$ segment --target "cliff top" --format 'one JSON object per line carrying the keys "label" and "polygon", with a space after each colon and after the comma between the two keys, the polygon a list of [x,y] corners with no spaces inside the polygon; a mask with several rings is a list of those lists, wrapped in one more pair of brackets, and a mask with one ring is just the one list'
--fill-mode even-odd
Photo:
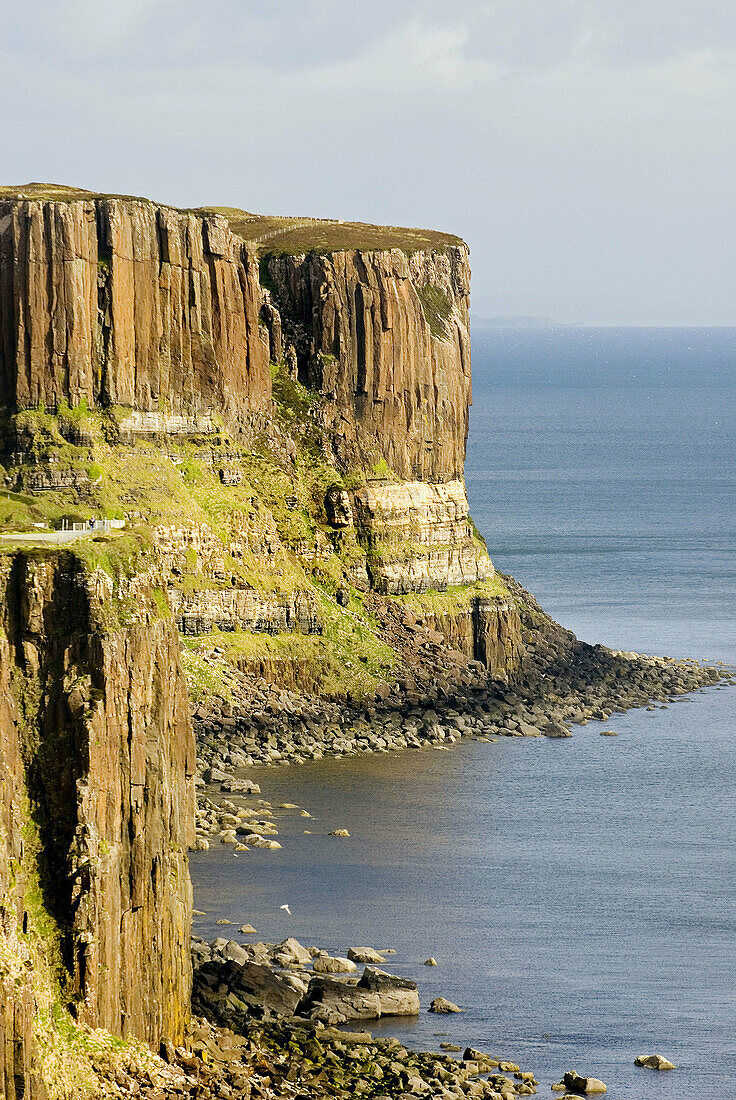
{"label": "cliff top", "polygon": [[260,255],[293,254],[313,251],[326,253],[351,250],[368,251],[383,251],[395,248],[407,252],[462,246],[464,242],[455,235],[438,231],[404,227],[384,226],[330,219],[257,215],[231,208],[207,207],[203,211],[222,214],[228,219],[231,229],[242,238],[255,244]]}
{"label": "cliff top", "polygon": [[[232,231],[257,248],[259,255],[292,254],[314,251],[324,253],[350,250],[369,251],[383,251],[396,248],[409,253],[427,249],[441,250],[465,244],[459,236],[439,231],[405,227],[383,226],[332,219],[262,215],[251,213],[237,208],[206,206],[183,211],[201,215],[218,214],[227,218]],[[70,202],[82,199],[120,199],[148,203],[152,200],[136,196],[104,194],[58,184],[30,183],[16,186],[0,186],[0,200],[32,199],[42,201]],[[168,204],[153,204],[181,210]]]}

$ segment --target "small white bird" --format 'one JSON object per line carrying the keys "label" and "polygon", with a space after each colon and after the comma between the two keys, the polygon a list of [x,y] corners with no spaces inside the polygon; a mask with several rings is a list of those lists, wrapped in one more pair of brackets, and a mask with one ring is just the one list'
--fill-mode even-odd
{"label": "small white bird", "polygon": [[287,915],[292,915],[288,904],[285,904],[280,906],[281,909],[286,911]]}

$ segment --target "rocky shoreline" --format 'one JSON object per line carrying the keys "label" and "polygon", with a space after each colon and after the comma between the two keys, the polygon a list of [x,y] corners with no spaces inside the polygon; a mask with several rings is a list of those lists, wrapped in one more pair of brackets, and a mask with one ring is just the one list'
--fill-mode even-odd
{"label": "rocky shoreline", "polygon": [[[411,1052],[393,1037],[374,1038],[369,1031],[338,1031],[335,1025],[362,1025],[382,1017],[415,1016],[421,1011],[416,982],[379,969],[393,952],[364,948],[350,949],[345,957],[331,956],[316,947],[307,948],[291,937],[278,944],[237,941],[220,937],[211,942],[195,939],[192,945],[194,964],[193,1012],[264,1046],[282,1064],[287,1063],[302,1096],[432,1097],[503,1100],[536,1093],[535,1076],[511,1061],[466,1047],[460,1058],[451,1056],[463,1048],[446,1042],[440,1052]],[[438,1005],[439,997],[429,1007],[429,1011],[449,1011]],[[251,936],[248,925],[240,933]],[[362,976],[355,976],[362,963]]]}
{"label": "rocky shoreline", "polygon": [[484,669],[456,654],[440,641],[430,638],[434,666],[442,666],[420,684],[406,679],[364,701],[332,700],[281,690],[262,681],[244,684],[237,706],[222,700],[206,711],[200,707],[194,712],[198,766],[197,849],[207,848],[212,840],[275,848],[279,846],[269,804],[261,802],[264,813],[249,813],[256,828],[244,832],[243,799],[261,792],[248,773],[255,766],[301,764],[309,760],[428,747],[447,748],[463,737],[488,742],[503,737],[569,738],[572,726],[603,720],[637,707],[653,711],[680,702],[695,691],[734,685],[736,674],[727,666],[617,652],[579,642],[558,628],[565,644],[554,646],[539,635],[514,679],[492,680]]}
{"label": "rocky shoreline", "polygon": [[[462,737],[490,743],[501,737],[569,738],[572,726],[602,721],[633,708],[661,709],[685,701],[693,692],[735,684],[736,672],[723,665],[618,652],[581,642],[549,619],[525,593],[524,656],[512,676],[494,679],[483,666],[454,651],[432,626],[407,615],[402,624],[414,634],[416,663],[391,685],[381,685],[370,699],[325,699],[282,690],[264,681],[243,682],[237,704],[219,700],[193,713],[198,749],[197,849],[221,842],[240,852],[253,847],[278,849],[278,818],[288,812],[310,817],[308,810],[289,803],[275,804],[263,797],[250,769],[259,766],[280,766],[333,757],[421,748],[447,749]],[[287,940],[275,945],[221,937],[211,942],[194,940],[193,1012],[217,1025],[217,1036],[231,1036],[239,1073],[247,1075],[250,1091],[228,1090],[228,1064],[207,1096],[361,1096],[378,1100],[440,1097],[444,1100],[506,1100],[538,1091],[534,1074],[501,1057],[441,1042],[441,1052],[410,1052],[396,1038],[375,1037],[362,1029],[371,1018],[458,1009],[448,1002],[420,1007],[415,982],[383,971],[390,953],[354,948],[343,958]],[[605,1092],[602,1081],[567,1070],[553,1089],[570,1097]],[[660,1056],[647,1056],[639,1065],[672,1065]],[[248,925],[240,931],[249,939],[256,932]]]}

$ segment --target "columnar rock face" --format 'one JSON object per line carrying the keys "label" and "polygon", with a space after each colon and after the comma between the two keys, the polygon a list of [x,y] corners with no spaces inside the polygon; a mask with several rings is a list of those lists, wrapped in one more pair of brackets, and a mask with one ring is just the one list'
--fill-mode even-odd
{"label": "columnar rock face", "polygon": [[274,256],[267,263],[273,298],[280,311],[285,344],[296,347],[300,380],[331,398],[324,415],[333,435],[335,452],[344,466],[366,469],[383,460],[401,479],[437,482],[462,478],[470,401],[469,272],[467,248],[456,246],[443,250],[418,252],[408,257],[403,251],[373,252],[344,251],[328,255]]}
{"label": "columnar rock face", "polygon": [[219,215],[184,213],[139,200],[89,197],[65,202],[36,199],[0,200],[0,405],[10,408],[54,407],[63,402],[119,405],[135,409],[144,429],[167,430],[205,425],[214,414],[238,423],[270,407],[268,351],[259,334],[260,291],[257,258]]}
{"label": "columnar rock face", "polygon": [[487,598],[480,596],[472,596],[467,609],[439,613],[428,611],[424,613],[425,621],[444,636],[452,647],[467,657],[481,662],[491,673],[502,677],[517,666],[524,651],[519,613],[512,600],[503,598]]}
{"label": "columnar rock face", "polygon": [[41,1094],[43,1048],[33,1030],[54,996],[57,967],[80,1021],[157,1044],[163,1036],[179,1039],[188,1013],[191,978],[189,947],[192,899],[185,851],[193,833],[195,752],[175,631],[170,621],[142,612],[134,625],[105,629],[85,570],[71,554],[33,560],[20,554],[0,560],[0,613],[0,938],[3,964],[0,968],[0,1082],[24,1081],[28,1098]]}

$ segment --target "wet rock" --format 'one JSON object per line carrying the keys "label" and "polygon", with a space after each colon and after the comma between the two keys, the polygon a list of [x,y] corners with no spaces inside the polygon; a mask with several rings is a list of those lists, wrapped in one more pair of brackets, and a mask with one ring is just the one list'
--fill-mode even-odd
{"label": "wet rock", "polygon": [[675,1065],[667,1059],[660,1055],[654,1054],[650,1055],[636,1056],[634,1063],[636,1066],[650,1068],[662,1071],[676,1069]]}
{"label": "wet rock", "polygon": [[462,1011],[459,1007],[452,1002],[442,997],[436,997],[431,1003],[428,1010],[429,1012],[443,1014],[458,1013]]}

